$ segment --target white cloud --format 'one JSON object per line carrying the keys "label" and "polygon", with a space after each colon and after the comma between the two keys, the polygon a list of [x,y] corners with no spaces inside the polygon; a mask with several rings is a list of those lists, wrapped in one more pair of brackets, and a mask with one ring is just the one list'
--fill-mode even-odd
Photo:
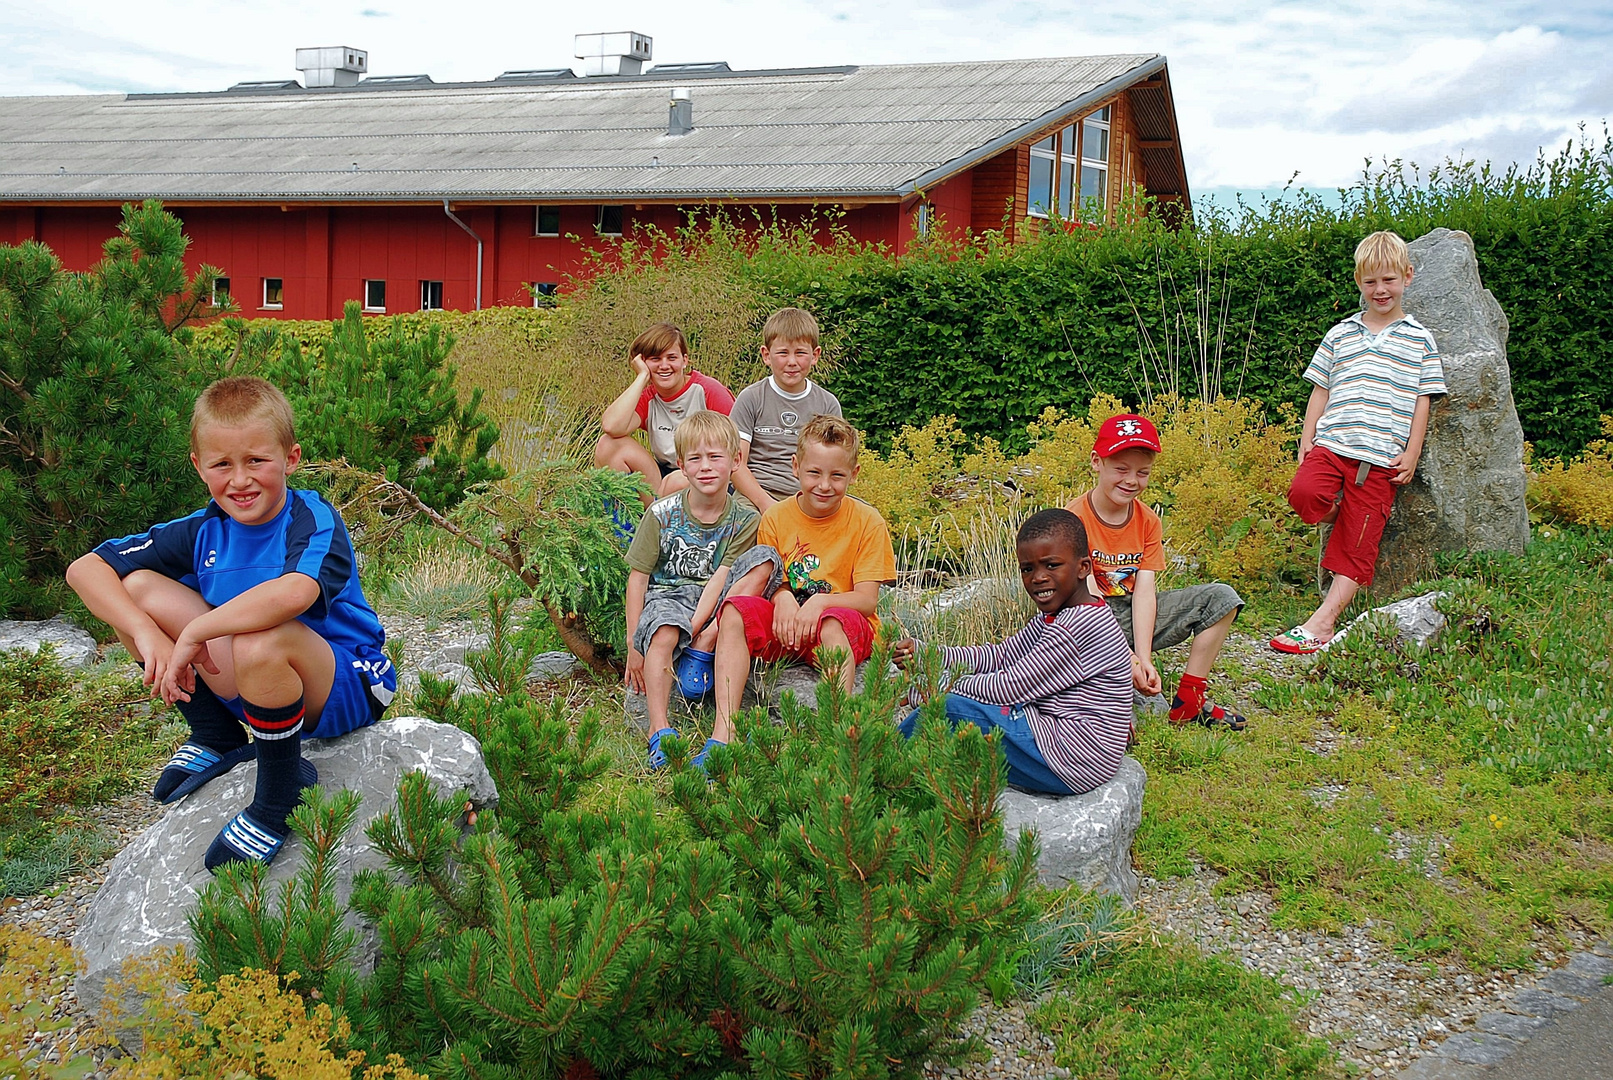
{"label": "white cloud", "polygon": [[1167,54],[1193,189],[1280,187],[1298,169],[1300,184],[1325,187],[1352,181],[1365,158],[1431,161],[1461,153],[1531,160],[1540,142],[1555,147],[1581,123],[1613,115],[1613,82],[1603,58],[1613,38],[1613,17],[1603,0],[1503,0],[1478,6],[1461,0],[1404,0],[1390,9],[1278,0],[1159,0],[1147,6],[1116,0],[918,0],[910,2],[688,0],[672,8],[660,0],[606,0],[577,15],[563,8],[464,0],[446,7],[431,0],[362,0],[349,6],[314,0],[280,0],[267,20],[262,7],[203,0],[151,0],[135,7],[118,0],[80,0],[64,7],[0,0],[1,94],[220,89],[240,80],[295,76],[291,55],[297,46],[340,43],[368,49],[377,74],[427,72],[440,81],[485,79],[507,69],[567,66],[574,32],[633,28],[651,34],[662,60],[727,60],[739,67],[911,62],[1141,51]]}

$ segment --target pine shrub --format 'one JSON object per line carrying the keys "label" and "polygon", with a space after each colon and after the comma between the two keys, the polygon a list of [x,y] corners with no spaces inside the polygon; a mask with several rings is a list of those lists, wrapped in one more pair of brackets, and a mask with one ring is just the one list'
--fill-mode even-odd
{"label": "pine shrub", "polygon": [[[686,765],[688,746],[673,744],[670,791],[643,787],[604,808],[581,799],[605,767],[595,715],[585,715],[574,731],[560,703],[545,707],[523,697],[468,697],[448,704],[448,716],[480,737],[502,801],[469,826],[463,796],[437,793],[420,774],[404,779],[396,808],[373,822],[367,833],[387,857],[391,872],[362,874],[351,904],[378,931],[380,946],[374,973],[359,977],[345,960],[312,979],[300,965],[296,989],[315,992],[352,1026],[352,1044],[375,1060],[393,1053],[436,1077],[913,1077],[976,1003],[988,978],[1010,979],[1030,907],[1025,893],[1034,875],[1034,843],[1028,836],[1006,848],[996,800],[1003,783],[999,749],[973,728],[954,735],[935,704],[911,742],[890,723],[898,688],[876,673],[857,697],[825,685],[817,712],[786,703],[781,727],[756,714],[740,717],[738,741],[711,754],[709,776]],[[245,966],[288,975],[286,939],[329,924],[337,912],[327,891],[316,919],[297,885],[280,901],[297,909],[289,919],[230,872],[203,896],[194,924],[207,980]],[[316,862],[338,837],[326,830],[312,843]],[[293,820],[299,831],[311,824],[307,806]]]}

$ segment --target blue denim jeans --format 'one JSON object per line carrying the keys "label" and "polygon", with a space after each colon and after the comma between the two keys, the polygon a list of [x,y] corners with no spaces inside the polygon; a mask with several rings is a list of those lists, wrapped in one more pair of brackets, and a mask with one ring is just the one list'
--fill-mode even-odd
{"label": "blue denim jeans", "polygon": [[[963,722],[972,723],[988,736],[994,730],[1001,731],[1000,746],[1008,760],[1008,785],[1030,792],[1062,796],[1075,794],[1049,767],[1036,744],[1023,707],[986,704],[959,694],[948,693],[945,700],[946,716],[954,728]],[[918,710],[914,710],[898,725],[902,736],[911,738],[916,727]]]}

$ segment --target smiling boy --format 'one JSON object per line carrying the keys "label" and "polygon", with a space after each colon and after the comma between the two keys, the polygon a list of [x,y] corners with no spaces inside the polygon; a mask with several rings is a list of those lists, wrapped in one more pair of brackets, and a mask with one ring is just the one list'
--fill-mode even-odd
{"label": "smiling boy", "polygon": [[855,428],[840,418],[819,415],[801,430],[792,462],[800,490],[795,496],[775,503],[761,517],[753,557],[771,556],[771,560],[744,573],[745,595],[728,597],[721,608],[715,662],[716,719],[711,741],[726,743],[733,737],[731,716],[738,709],[753,657],[769,662],[793,658],[819,664],[820,649],[841,649],[851,659],[838,676],[848,693],[854,684],[856,665],[868,660],[878,627],[876,612],[880,586],[896,580],[894,553],[889,529],[877,509],[846,494],[858,471],[859,438]]}
{"label": "smiling boy", "polygon": [[1393,232],[1381,231],[1364,238],[1355,250],[1355,276],[1364,309],[1329,330],[1303,375],[1312,385],[1298,452],[1301,463],[1289,490],[1289,503],[1305,523],[1333,525],[1320,565],[1334,576],[1321,603],[1308,619],[1270,641],[1272,649],[1289,654],[1313,654],[1333,637],[1337,621],[1360,588],[1372,585],[1379,545],[1397,491],[1412,480],[1422,450],[1432,399],[1447,392],[1434,336],[1403,309],[1403,294],[1413,275],[1407,244]]}
{"label": "smiling boy", "polygon": [[644,513],[625,558],[630,568],[626,598],[626,629],[631,646],[624,679],[631,690],[645,694],[649,721],[649,762],[652,770],[666,764],[660,741],[676,733],[669,723],[669,703],[675,668],[683,654],[703,661],[707,678],[718,631],[715,615],[736,558],[754,547],[759,515],[743,498],[729,494],[729,483],[740,447],[738,434],[729,418],[708,410],[691,416],[676,428],[675,441],[681,469],[691,486],[654,502]]}
{"label": "smiling boy", "polygon": [[[946,715],[951,724],[972,723],[988,734],[998,729],[1012,787],[1055,795],[1081,794],[1110,781],[1117,772],[1131,733],[1131,664],[1126,642],[1105,602],[1092,596],[1086,584],[1093,566],[1082,520],[1065,509],[1034,513],[1018,531],[1015,548],[1022,584],[1040,613],[1023,629],[1000,644],[942,648],[942,659],[946,669],[962,668],[969,672],[952,683],[946,697]],[[897,643],[892,658],[905,668],[921,646],[910,638]],[[899,726],[904,735],[912,736],[919,715],[915,710]]]}
{"label": "smiling boy", "polygon": [[[639,335],[628,350],[635,378],[607,407],[601,419],[602,434],[595,447],[595,465],[625,473],[643,474],[657,496],[665,496],[688,485],[677,469],[677,457],[673,435],[678,425],[688,417],[707,409],[728,415],[734,404],[733,395],[722,383],[691,368],[684,336],[676,326],[658,322]],[[632,437],[640,428],[648,433],[648,450]]]}
{"label": "smiling boy", "polygon": [[808,378],[821,356],[819,325],[811,313],[794,306],[775,311],[764,326],[761,356],[771,375],[743,389],[737,396],[731,414],[742,441],[739,467],[734,472],[734,487],[763,512],[778,500],[788,499],[800,490],[791,463],[801,429],[818,415],[842,417],[841,404],[833,394]]}
{"label": "smiling boy", "polygon": [[192,733],[163,770],[152,793],[161,803],[173,802],[253,756],[259,766],[253,802],[227,824],[205,854],[210,871],[230,860],[272,862],[288,835],[287,817],[318,773],[300,755],[300,737],[329,738],[375,722],[396,691],[396,673],[382,651],[384,630],[362,594],[350,539],[339,514],[316,492],[288,489],[287,479],[301,461],[290,405],[278,389],[260,378],[234,377],[212,383],[196,401],[191,424],[191,461],[213,499],[205,509],[141,533],[105,542],[73,563],[66,576],[92,613],[109,624],[144,669],[144,683],[186,718]]}

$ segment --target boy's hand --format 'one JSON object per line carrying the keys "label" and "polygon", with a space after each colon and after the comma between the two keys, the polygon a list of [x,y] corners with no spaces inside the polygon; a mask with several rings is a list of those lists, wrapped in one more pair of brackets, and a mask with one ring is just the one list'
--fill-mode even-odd
{"label": "boy's hand", "polygon": [[1155,666],[1149,659],[1134,655],[1132,661],[1133,682],[1136,689],[1146,696],[1153,696],[1162,693],[1162,680]]}
{"label": "boy's hand", "polygon": [[174,644],[161,629],[153,623],[147,633],[134,635],[134,643],[144,668],[142,679],[143,684],[151,689],[153,697],[159,696],[163,679],[171,665],[171,660]]}
{"label": "boy's hand", "polygon": [[635,648],[630,648],[624,675],[624,682],[628,689],[640,694],[645,693],[644,674],[645,656]]}
{"label": "boy's hand", "polygon": [[891,656],[892,660],[900,668],[905,669],[908,663],[912,661],[916,654],[917,644],[910,636],[896,642],[893,647]]}
{"label": "boy's hand", "polygon": [[188,701],[195,690],[196,673],[193,665],[199,665],[210,674],[219,674],[220,670],[211,657],[206,642],[191,639],[185,632],[174,643],[168,667],[162,678],[160,697],[170,706],[177,701]]}
{"label": "boy's hand", "polygon": [[1412,455],[1408,449],[1394,458],[1390,465],[1395,471],[1395,476],[1391,479],[1391,483],[1398,486],[1402,486],[1409,483],[1413,477],[1421,454]]}
{"label": "boy's hand", "polygon": [[820,593],[809,598],[806,603],[802,604],[795,615],[791,648],[800,649],[814,645],[818,639],[818,624],[823,612],[829,605],[829,593]]}
{"label": "boy's hand", "polygon": [[1298,460],[1302,464],[1314,445],[1313,440],[1307,437],[1302,436],[1299,442],[1298,451]]}
{"label": "boy's hand", "polygon": [[794,644],[793,639],[797,617],[800,610],[800,605],[790,590],[786,587],[778,590],[773,597],[774,615],[772,631],[775,638],[782,643],[793,648]]}

